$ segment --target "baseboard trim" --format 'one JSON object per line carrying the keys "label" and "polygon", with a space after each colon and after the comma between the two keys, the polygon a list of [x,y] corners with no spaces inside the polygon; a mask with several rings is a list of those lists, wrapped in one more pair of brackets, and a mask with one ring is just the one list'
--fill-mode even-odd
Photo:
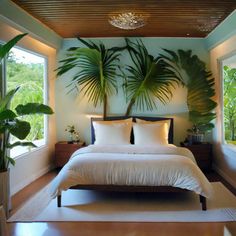
{"label": "baseboard trim", "polygon": [[222,170],[217,166],[214,164],[213,164],[212,168],[227,182],[234,188],[236,189],[236,182],[230,177]]}
{"label": "baseboard trim", "polygon": [[19,184],[15,186],[11,189],[11,196],[12,196],[18,192],[31,183],[40,177],[44,175],[53,169],[53,166],[51,165],[49,165],[44,168],[40,170],[36,173],[25,180],[23,181]]}

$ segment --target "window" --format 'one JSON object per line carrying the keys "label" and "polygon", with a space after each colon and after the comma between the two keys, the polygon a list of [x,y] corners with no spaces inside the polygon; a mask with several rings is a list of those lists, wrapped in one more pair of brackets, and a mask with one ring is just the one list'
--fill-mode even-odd
{"label": "window", "polygon": [[[11,109],[13,109],[19,104],[24,104],[30,102],[34,102],[45,103],[45,68],[46,62],[45,58],[23,50],[18,48],[13,48],[10,53],[6,61],[6,77],[5,82],[6,92],[16,88],[16,87],[21,86],[14,97],[11,102]],[[31,126],[31,131],[26,140],[33,142],[39,147],[45,144],[46,131],[45,128],[46,120],[45,122],[46,117],[42,115],[33,115],[24,117],[24,120],[30,122]],[[26,152],[30,151],[29,147],[18,146],[10,150],[11,157],[15,157]],[[16,138],[12,136],[11,138],[11,142],[16,141]]]}
{"label": "window", "polygon": [[223,107],[224,121],[224,139],[225,143],[229,144],[233,144],[236,145],[236,56],[233,56],[229,58],[224,60],[222,66],[223,64],[223,101],[224,109]]}

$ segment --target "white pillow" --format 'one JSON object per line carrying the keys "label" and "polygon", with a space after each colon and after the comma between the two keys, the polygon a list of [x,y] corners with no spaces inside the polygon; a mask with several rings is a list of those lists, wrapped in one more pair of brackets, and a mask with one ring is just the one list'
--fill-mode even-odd
{"label": "white pillow", "polygon": [[136,121],[136,123],[143,124],[155,124],[153,123],[160,124],[167,123],[168,128],[168,132],[169,132],[171,121],[170,119],[166,120],[153,121],[149,121],[137,118],[135,119]]}
{"label": "white pillow", "polygon": [[106,122],[94,121],[93,123],[95,134],[95,140],[94,144],[97,145],[117,145],[130,144],[130,138],[132,126],[132,122]]}
{"label": "white pillow", "polygon": [[137,145],[167,145],[168,143],[168,127],[167,123],[154,123],[156,122],[149,124],[150,123],[146,124],[133,123],[134,140],[134,144]]}

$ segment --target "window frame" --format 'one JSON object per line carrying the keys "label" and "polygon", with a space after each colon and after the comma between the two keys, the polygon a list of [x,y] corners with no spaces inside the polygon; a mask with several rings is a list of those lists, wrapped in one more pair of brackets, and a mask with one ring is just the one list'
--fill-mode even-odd
{"label": "window frame", "polygon": [[[16,45],[12,48],[16,48],[18,49],[34,55],[37,56],[42,57],[44,60],[44,65],[43,86],[43,103],[48,106],[49,100],[49,90],[48,71],[48,57],[45,55],[39,53],[32,50],[27,49],[21,46],[16,46]],[[13,159],[16,159],[22,156],[28,155],[32,152],[34,152],[46,147],[48,143],[49,129],[49,117],[46,115],[44,115],[44,140],[43,144],[35,148],[32,148],[25,152],[21,153],[22,154],[12,156]],[[0,65],[0,92],[1,92],[0,96],[2,97],[6,95],[7,80],[6,76],[7,66],[6,58],[5,57]],[[0,41],[0,44],[3,44],[3,41]],[[10,151],[9,149],[9,153],[10,155]]]}
{"label": "window frame", "polygon": [[220,141],[222,145],[229,147],[235,151],[236,151],[236,145],[227,143],[225,139],[225,134],[224,115],[224,72],[223,68],[225,64],[224,65],[224,61],[236,56],[236,50],[233,50],[233,51],[229,53],[218,59],[218,71],[220,80],[219,81],[219,91],[220,89],[219,97],[220,115],[221,125],[220,130],[221,134]]}

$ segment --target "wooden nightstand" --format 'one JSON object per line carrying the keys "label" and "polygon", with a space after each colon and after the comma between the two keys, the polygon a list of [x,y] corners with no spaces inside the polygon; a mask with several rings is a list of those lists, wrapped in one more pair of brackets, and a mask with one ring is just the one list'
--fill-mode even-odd
{"label": "wooden nightstand", "polygon": [[195,158],[198,165],[202,171],[207,172],[211,171],[212,159],[212,144],[208,143],[204,143],[198,144],[187,145],[181,142],[180,145],[189,149],[193,154]]}
{"label": "wooden nightstand", "polygon": [[82,142],[77,143],[69,144],[65,141],[62,141],[55,144],[55,166],[58,167],[63,167],[68,161],[72,154],[73,153],[77,150],[86,145],[84,144],[86,143]]}

